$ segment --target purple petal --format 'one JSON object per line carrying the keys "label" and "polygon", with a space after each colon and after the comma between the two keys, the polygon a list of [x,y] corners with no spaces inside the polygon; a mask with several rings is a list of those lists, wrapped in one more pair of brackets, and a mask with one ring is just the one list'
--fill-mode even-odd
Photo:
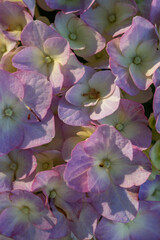
{"label": "purple petal", "polygon": [[85,153],[83,149],[83,142],[79,143],[78,143],[72,152],[72,157],[70,161],[68,161],[64,174],[64,178],[68,185],[69,186],[75,190],[77,190],[83,192],[88,192],[88,175],[87,173],[91,166],[92,166],[93,160],[93,159],[88,157]]}
{"label": "purple petal", "polygon": [[53,112],[48,111],[47,115],[45,117],[41,122],[30,123],[23,123],[24,134],[24,138],[22,143],[20,147],[21,149],[25,149],[42,145],[43,144],[49,143],[55,135],[54,117],[52,113]]}
{"label": "purple petal", "polygon": [[69,125],[78,126],[82,126],[91,124],[90,123],[90,119],[88,115],[88,109],[84,107],[78,107],[73,105],[69,103],[63,98],[62,98],[59,103],[58,110],[58,115],[60,119],[64,122]]}
{"label": "purple petal", "polygon": [[117,186],[113,184],[111,184],[109,188],[107,188],[106,192],[93,196],[94,195],[90,195],[92,200],[92,204],[96,210],[106,218],[114,221],[119,222],[126,223],[134,219],[137,213],[138,207],[138,194],[136,189],[136,191],[131,189],[124,189]]}
{"label": "purple petal", "polygon": [[142,68],[141,68],[135,64],[133,63],[132,63],[129,68],[129,71],[133,80],[135,84],[139,89],[144,90],[148,89],[149,87],[152,83],[152,79],[148,77],[142,72]]}
{"label": "purple petal", "polygon": [[51,85],[48,81],[46,77],[40,74],[35,72],[25,71],[19,71],[14,74],[14,75],[18,77],[22,82],[24,85],[25,94],[23,100],[23,102],[37,113],[43,119],[47,112],[51,104],[52,96],[52,89]]}
{"label": "purple petal", "polygon": [[26,26],[22,32],[21,37],[22,44],[25,46],[32,46],[40,48],[42,51],[43,49],[43,44],[47,38],[58,36],[59,36],[54,29],[50,27],[44,23],[40,21],[36,20],[37,21],[33,21],[26,25]]}

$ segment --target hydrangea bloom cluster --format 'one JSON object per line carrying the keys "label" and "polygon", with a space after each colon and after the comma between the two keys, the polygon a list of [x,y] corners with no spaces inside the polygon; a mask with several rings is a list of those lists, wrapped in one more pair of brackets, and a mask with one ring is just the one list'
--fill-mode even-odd
{"label": "hydrangea bloom cluster", "polygon": [[160,84],[160,0],[36,0],[0,0],[0,240],[156,240],[160,240]]}

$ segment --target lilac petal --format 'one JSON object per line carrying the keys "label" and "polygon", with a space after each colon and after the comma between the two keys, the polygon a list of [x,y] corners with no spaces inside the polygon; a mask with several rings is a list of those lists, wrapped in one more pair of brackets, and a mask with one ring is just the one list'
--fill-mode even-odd
{"label": "lilac petal", "polygon": [[91,166],[92,166],[93,160],[93,159],[88,157],[84,151],[83,148],[83,142],[79,143],[78,143],[72,152],[72,157],[70,161],[68,161],[64,174],[64,178],[68,185],[70,187],[75,190],[77,190],[83,192],[88,192],[88,177],[87,173]]}
{"label": "lilac petal", "polygon": [[58,110],[58,115],[60,119],[64,122],[69,125],[78,126],[82,126],[91,124],[90,123],[90,119],[88,115],[88,109],[83,107],[78,107],[73,105],[69,103],[63,98],[62,98],[59,103]]}
{"label": "lilac petal", "polygon": [[159,2],[158,0],[153,0],[151,4],[150,13],[150,19],[153,24],[157,24],[158,23],[159,25],[160,20],[159,15],[160,11],[160,7]]}
{"label": "lilac petal", "polygon": [[13,74],[16,76],[21,80],[24,85],[25,94],[23,100],[23,102],[37,113],[43,119],[47,112],[51,104],[52,96],[52,88],[50,83],[48,82],[46,77],[40,74],[35,72],[25,71],[19,71]]}
{"label": "lilac petal", "polygon": [[116,63],[116,60],[115,62],[110,59],[110,66],[113,73],[116,77],[115,81],[116,85],[117,85],[126,92],[130,95],[134,96],[135,95],[139,93],[139,89],[135,85],[131,77],[127,68],[124,68],[120,66]]}
{"label": "lilac petal", "polygon": [[92,204],[97,211],[103,216],[108,219],[118,222],[126,223],[134,219],[137,213],[138,207],[139,206],[138,199],[138,192],[136,188],[136,190],[128,189],[121,188],[111,183],[110,187],[107,188],[106,192],[95,195],[96,196],[90,195],[90,196],[92,200]]}
{"label": "lilac petal", "polygon": [[128,157],[131,161],[133,157],[133,154],[132,145],[130,141],[126,139],[116,130],[114,128],[107,125],[100,125],[96,130],[84,143],[84,151],[90,156],[94,158],[99,158],[99,155],[101,155],[101,157],[106,157],[107,153],[111,155],[112,159],[113,158],[112,155],[116,154],[116,156],[118,155],[125,158]]}
{"label": "lilac petal", "polygon": [[69,44],[64,38],[60,37],[54,37],[47,39],[44,43],[44,49],[45,53],[46,53],[53,58],[54,61],[56,61],[62,65],[65,65],[67,62],[69,58],[70,53],[70,49]]}
{"label": "lilac petal", "polygon": [[13,63],[14,67],[18,68],[19,69],[24,70],[37,71],[43,74],[48,76],[49,72],[48,69],[47,64],[45,64],[44,59],[45,57],[42,51],[36,47],[26,47],[16,54],[13,58]]}
{"label": "lilac petal", "polygon": [[[21,81],[16,78],[17,77],[12,76],[9,72],[2,70],[0,70],[0,82],[1,84],[0,93],[3,97],[4,94],[5,96],[8,91],[10,96],[11,94],[11,93],[19,98],[22,98],[23,100],[24,94],[24,87],[21,82]],[[7,79],[7,81],[4,81],[4,79]]]}
{"label": "lilac petal", "polygon": [[119,105],[120,97],[120,91],[117,85],[115,89],[115,90],[112,95],[99,101],[98,102],[95,107],[92,107],[90,115],[90,118],[93,120],[98,120],[103,118],[111,114],[116,111]]}
{"label": "lilac petal", "polygon": [[91,192],[103,192],[109,187],[110,183],[110,177],[108,173],[103,169],[102,169],[98,166],[95,166],[91,167],[88,171],[88,191]]}
{"label": "lilac petal", "polygon": [[160,68],[159,68],[154,72],[153,77],[153,82],[156,88],[160,85]]}
{"label": "lilac petal", "polygon": [[160,132],[160,114],[158,114],[156,121],[156,129],[159,134]]}
{"label": "lilac petal", "polygon": [[43,44],[45,41],[47,39],[51,37],[55,37],[59,36],[53,28],[52,28],[40,21],[36,20],[37,21],[33,21],[26,25],[26,26],[22,32],[21,35],[21,40],[23,45],[26,46],[32,46],[40,48],[42,51],[43,49]]}
{"label": "lilac petal", "polygon": [[153,105],[153,109],[155,118],[157,118],[157,117],[160,112],[160,103],[159,105],[160,101],[160,86],[158,87],[157,87],[154,94]]}
{"label": "lilac petal", "polygon": [[23,141],[24,137],[24,133],[22,125],[10,119],[1,119],[0,126],[0,133],[1,131],[0,138],[0,156],[7,154],[7,153],[16,148],[19,148]]}
{"label": "lilac petal", "polygon": [[148,77],[146,77],[144,73],[143,73],[141,68],[135,64],[133,63],[132,63],[129,68],[129,71],[133,80],[135,84],[139,89],[144,90],[148,89],[148,88],[152,83],[152,79]]}
{"label": "lilac petal", "polygon": [[[114,165],[112,169],[111,167],[111,176],[115,184],[117,184],[122,187],[127,188],[129,188],[133,186],[138,186],[142,184],[147,180],[151,173],[151,164],[149,160],[143,152],[141,152],[138,148],[136,149],[135,147],[133,154],[133,160],[131,161],[126,162],[126,163],[120,160],[118,161],[117,159],[117,167],[115,161],[115,167]],[[123,167],[119,167],[119,163],[121,166]]]}
{"label": "lilac petal", "polygon": [[5,209],[9,207],[11,207],[11,202],[9,196],[10,193],[8,192],[10,191],[6,192],[0,193],[0,212],[1,212]]}
{"label": "lilac petal", "polygon": [[74,54],[74,53],[71,52],[68,60],[67,64],[63,66],[63,68],[61,70],[64,76],[64,81],[63,86],[67,88],[68,89],[70,87],[79,80],[81,79],[85,72],[85,69],[83,65],[78,60]]}
{"label": "lilac petal", "polygon": [[[75,50],[75,52],[78,56],[87,57],[91,56],[96,53],[101,51],[105,46],[105,40],[98,32],[86,25],[87,26],[80,26],[79,31],[81,37],[84,41],[85,45],[85,49],[81,50]],[[92,43],[92,44],[89,43],[93,42]]]}
{"label": "lilac petal", "polygon": [[24,133],[24,138],[22,143],[20,147],[21,149],[25,149],[42,145],[43,144],[49,143],[55,135],[54,117],[51,111],[49,110],[47,114],[44,119],[40,122],[30,123],[32,124],[23,123]]}
{"label": "lilac petal", "polygon": [[115,89],[115,85],[114,83],[115,77],[112,73],[111,71],[99,71],[101,72],[97,72],[89,79],[88,83],[90,87],[96,89],[96,91],[100,92],[100,96],[103,97],[107,97],[112,94]]}
{"label": "lilac petal", "polygon": [[[44,190],[45,188],[47,189],[49,184],[52,180],[54,182],[55,180],[55,186],[60,180],[60,175],[54,170],[46,170],[48,171],[44,171],[37,173],[34,179],[32,186],[32,191],[39,191],[40,189]],[[47,195],[50,193],[45,190],[45,194],[47,194]],[[53,182],[52,186],[54,184]]]}
{"label": "lilac petal", "polygon": [[[50,238],[57,239],[57,238],[66,237],[68,234],[69,236],[70,230],[68,225],[68,221],[64,215],[65,214],[63,214],[57,210],[55,206],[52,204],[51,206],[53,213],[55,216],[57,220],[57,223],[52,230],[50,236]],[[63,225],[63,229],[62,227]]]}
{"label": "lilac petal", "polygon": [[75,2],[75,4],[68,2],[70,3],[66,3],[62,1],[56,0],[54,0],[54,2],[51,0],[46,0],[47,5],[52,9],[59,9],[66,13],[76,12],[79,11],[83,11],[90,7],[90,5],[95,1],[93,0],[88,0],[82,1],[84,0],[80,1],[80,0]]}
{"label": "lilac petal", "polygon": [[115,8],[116,8],[117,18],[117,22],[122,23],[130,17],[134,17],[132,16],[136,15],[137,11],[137,7],[136,6],[133,2],[134,1],[127,2],[127,1],[125,2],[117,2]]}
{"label": "lilac petal", "polygon": [[[18,168],[16,172],[16,179],[20,179],[18,180],[24,179],[32,174],[35,170],[37,166],[36,158],[33,155],[31,151],[27,150],[21,151],[16,151],[16,150],[10,153],[10,154],[14,160],[14,157],[16,161],[14,161],[18,164]],[[23,159],[23,163],[22,165],[22,161]]]}
{"label": "lilac petal", "polygon": [[107,52],[112,60],[113,61],[114,61],[119,65],[123,67],[128,67],[132,61],[133,60],[129,57],[123,56],[119,47],[120,42],[120,38],[115,38],[117,39],[114,39],[109,42],[108,41],[107,48]]}
{"label": "lilac petal", "polygon": [[[106,8],[98,7],[96,9],[92,9],[92,7],[80,15],[81,19],[88,24],[88,25],[97,30],[100,34],[104,35],[104,30],[106,26],[106,21],[105,21],[107,17],[107,13],[105,9]],[[94,5],[93,6],[94,8]]]}
{"label": "lilac petal", "polygon": [[152,139],[152,133],[148,127],[147,128],[146,124],[139,122],[135,120],[134,120],[135,122],[128,123],[125,127],[125,131],[123,135],[123,133],[121,134],[128,138],[132,143],[132,144],[137,146],[143,149],[145,149],[149,147],[151,143]]}
{"label": "lilac petal", "polygon": [[99,215],[90,204],[84,204],[79,217],[75,222],[70,222],[70,226],[71,230],[74,234],[79,240],[90,239],[92,238],[95,232]]}
{"label": "lilac petal", "polygon": [[3,192],[12,190],[12,184],[14,172],[10,171],[4,173],[2,172],[0,172],[0,192]]}
{"label": "lilac petal", "polygon": [[155,179],[151,181],[149,180],[148,180],[143,184],[140,186],[139,196],[139,199],[145,201],[159,201],[160,199],[160,177],[158,174]]}
{"label": "lilac petal", "polygon": [[90,90],[90,89],[87,83],[83,83],[79,84],[77,82],[77,84],[71,87],[66,93],[65,97],[67,101],[71,104],[75,105],[76,106],[83,106],[86,101],[87,103],[88,97],[89,96],[83,96],[84,93],[88,93]]}
{"label": "lilac petal", "polygon": [[28,223],[27,219],[23,218],[23,213],[22,215],[20,209],[14,207],[10,207],[6,209],[1,213],[0,218],[1,223],[0,226],[0,232],[5,235],[9,237],[11,237],[18,234],[20,231],[24,231],[23,232],[27,229],[28,225]]}
{"label": "lilac petal", "polygon": [[[133,57],[135,54],[137,46],[145,39],[148,40],[153,38],[157,38],[154,27],[148,20],[142,17],[138,16],[137,16],[133,18],[132,24],[128,31],[120,38],[120,48],[122,52],[122,54],[128,57]],[[135,33],[136,31],[136,35]]]}
{"label": "lilac petal", "polygon": [[78,143],[83,140],[79,137],[77,136],[73,137],[71,137],[65,140],[63,144],[62,151],[62,155],[64,160],[67,161],[71,158],[71,153],[73,149],[76,145]]}
{"label": "lilac petal", "polygon": [[52,85],[53,89],[53,91],[54,95],[55,95],[60,92],[60,89],[61,91],[63,85],[64,77],[62,73],[61,66],[58,62],[55,61],[51,71],[49,79]]}
{"label": "lilac petal", "polygon": [[107,236],[107,240],[117,240],[115,239],[122,240],[129,240],[129,230],[127,225],[123,223],[118,222],[114,222],[104,218],[102,218],[102,219],[98,225],[98,227],[96,229],[96,233],[95,235],[97,239],[102,240],[106,240],[106,236]]}
{"label": "lilac petal", "polygon": [[23,1],[30,11],[32,15],[33,16],[34,16],[35,6],[35,0],[23,0]]}
{"label": "lilac petal", "polygon": [[139,211],[136,218],[130,225],[130,235],[131,239],[136,239],[149,240],[151,239],[156,240],[159,238],[160,230],[158,226],[159,226],[160,221],[160,217],[159,213],[160,205],[158,201],[157,204],[154,202],[140,201],[140,206]]}
{"label": "lilac petal", "polygon": [[[146,62],[150,60],[152,60],[152,57],[153,59],[157,51],[157,39],[151,39],[149,40],[143,41],[137,48],[136,52],[137,56],[141,56],[143,61]],[[145,50],[147,49],[148,51]]]}

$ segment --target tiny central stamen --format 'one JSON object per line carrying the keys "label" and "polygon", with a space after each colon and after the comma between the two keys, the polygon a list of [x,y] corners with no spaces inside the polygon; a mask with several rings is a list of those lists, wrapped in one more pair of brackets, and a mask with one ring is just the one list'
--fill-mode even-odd
{"label": "tiny central stamen", "polygon": [[49,166],[49,163],[46,162],[42,164],[42,166],[43,170],[47,170]]}
{"label": "tiny central stamen", "polygon": [[26,215],[27,215],[31,212],[30,211],[29,207],[25,206],[24,205],[21,209],[22,212]]}
{"label": "tiny central stamen", "polygon": [[115,14],[111,14],[108,16],[108,20],[111,24],[112,23],[116,22],[116,15]]}
{"label": "tiny central stamen", "polygon": [[142,60],[141,59],[139,56],[137,56],[133,59],[133,63],[137,65],[141,63]]}
{"label": "tiny central stamen", "polygon": [[46,56],[45,59],[44,59],[46,64],[48,64],[52,62],[52,58],[50,56]]}
{"label": "tiny central stamen", "polygon": [[70,40],[76,41],[75,40],[77,39],[77,35],[74,33],[70,33],[69,36]]}
{"label": "tiny central stamen", "polygon": [[106,159],[104,159],[99,165],[99,167],[101,167],[104,168],[102,167],[109,169],[111,165],[111,164],[110,160]]}
{"label": "tiny central stamen", "polygon": [[82,96],[88,96],[89,99],[96,99],[100,98],[100,92],[96,91],[93,87],[92,89],[91,87],[90,92],[87,93],[83,93]]}
{"label": "tiny central stamen", "polygon": [[6,108],[4,111],[5,116],[10,117],[12,116],[13,112],[14,111],[10,108]]}
{"label": "tiny central stamen", "polygon": [[118,124],[117,123],[115,127],[118,131],[122,131],[124,127],[123,124],[119,123]]}
{"label": "tiny central stamen", "polygon": [[56,193],[55,190],[52,190],[49,195],[50,198],[55,198],[56,197]]}
{"label": "tiny central stamen", "polygon": [[13,163],[10,164],[10,169],[14,171],[17,169],[17,164],[13,162]]}

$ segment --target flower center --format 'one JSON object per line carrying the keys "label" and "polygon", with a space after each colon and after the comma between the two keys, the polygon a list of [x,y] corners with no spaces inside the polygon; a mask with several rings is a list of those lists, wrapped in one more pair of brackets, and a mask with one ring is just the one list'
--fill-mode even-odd
{"label": "flower center", "polygon": [[49,195],[50,198],[55,198],[56,197],[56,193],[55,190],[52,190]]}
{"label": "flower center", "polygon": [[17,168],[17,164],[13,162],[14,163],[11,163],[9,167],[10,167],[11,170],[15,171]]}
{"label": "flower center", "polygon": [[108,20],[111,24],[112,23],[116,22],[116,15],[115,14],[111,14],[108,16]]}
{"label": "flower center", "polygon": [[4,115],[8,117],[11,117],[13,114],[13,110],[10,108],[6,108],[4,111]]}
{"label": "flower center", "polygon": [[43,170],[47,170],[49,166],[49,163],[46,162],[42,164],[42,166]]}
{"label": "flower center", "polygon": [[140,57],[138,56],[137,56],[133,59],[133,63],[137,65],[139,65],[141,62],[142,61]]}
{"label": "flower center", "polygon": [[118,131],[122,131],[124,127],[123,124],[119,123],[118,124],[117,123],[115,127]]}
{"label": "flower center", "polygon": [[50,56],[46,56],[44,59],[45,63],[48,64],[52,62],[52,58]]}
{"label": "flower center", "polygon": [[28,207],[24,205],[21,209],[22,212],[26,215],[27,215],[31,212],[30,211],[29,207]]}
{"label": "flower center", "polygon": [[91,87],[90,92],[87,93],[83,93],[82,96],[88,96],[89,99],[96,99],[100,98],[100,92],[96,91],[93,87],[92,89]]}
{"label": "flower center", "polygon": [[77,35],[74,33],[70,33],[69,35],[69,39],[75,41],[77,39]]}
{"label": "flower center", "polygon": [[99,165],[99,167],[101,167],[104,168],[102,167],[109,169],[111,165],[111,163],[109,159],[104,159]]}

